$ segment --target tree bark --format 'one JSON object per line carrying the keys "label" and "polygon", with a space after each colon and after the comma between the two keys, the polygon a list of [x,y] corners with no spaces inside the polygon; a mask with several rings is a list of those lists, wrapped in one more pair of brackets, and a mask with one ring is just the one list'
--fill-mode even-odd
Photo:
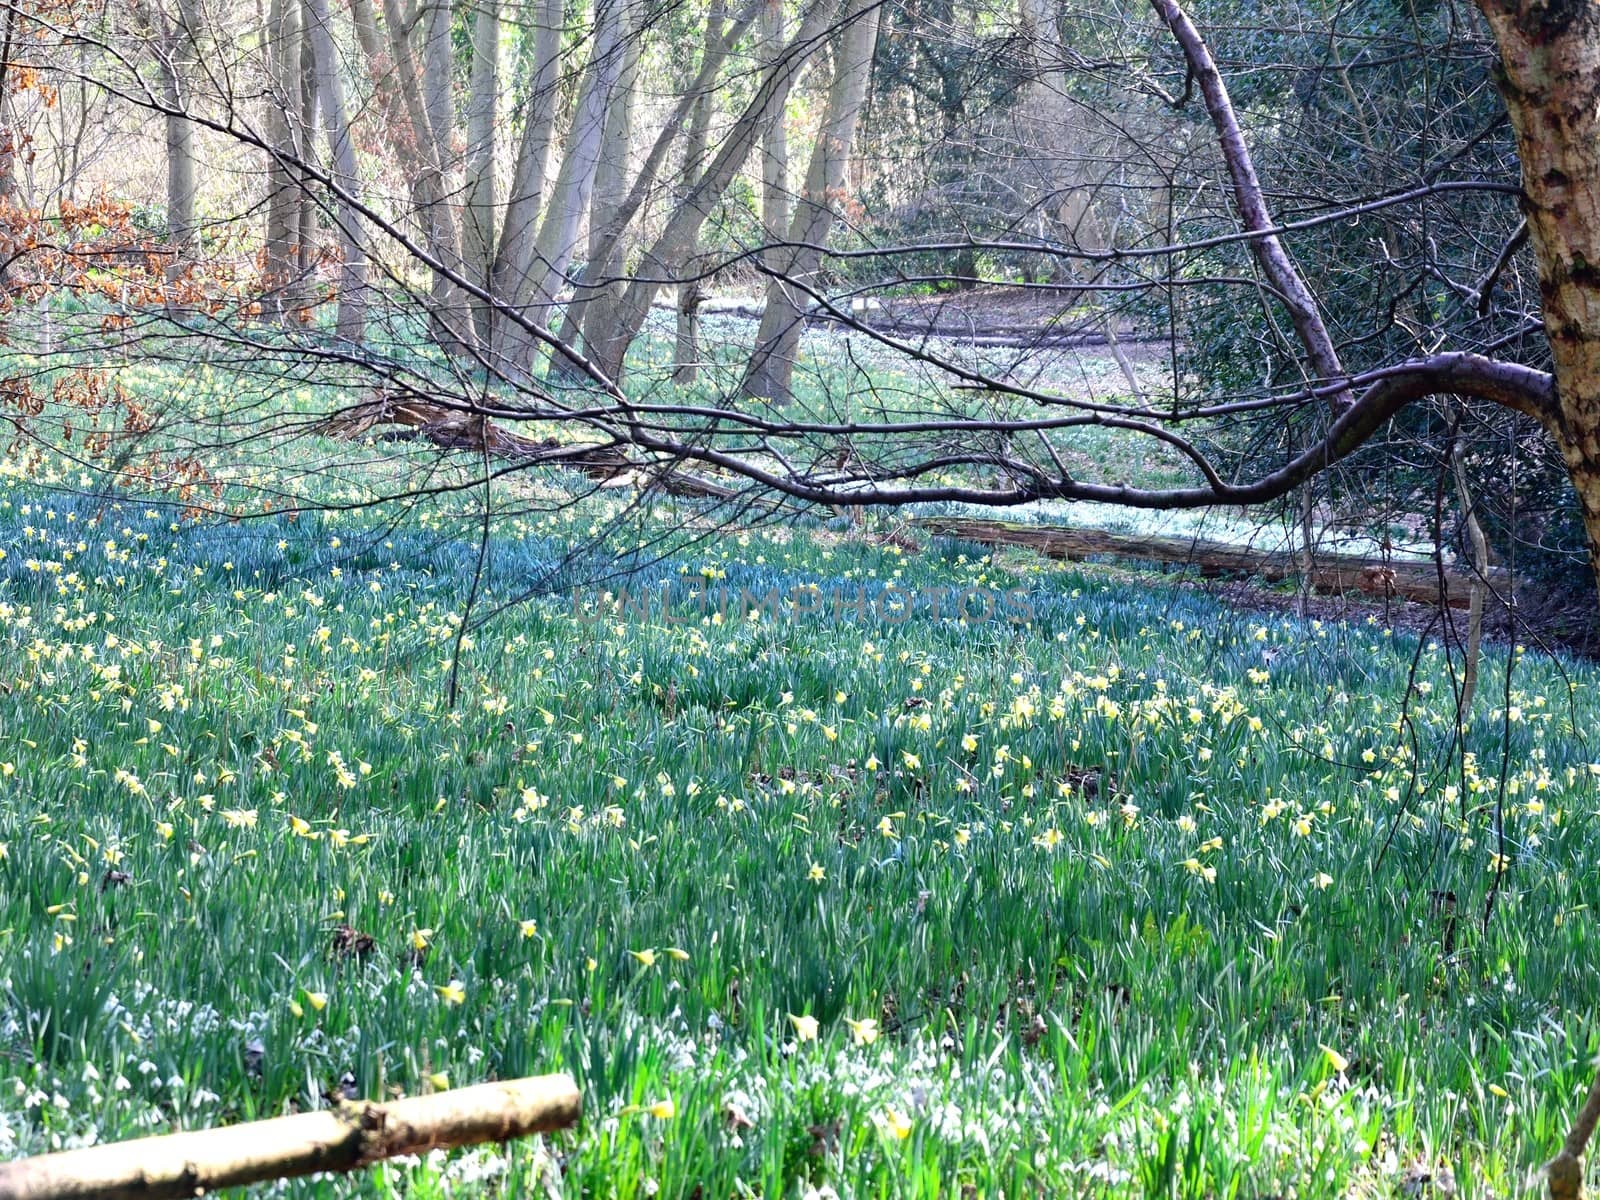
{"label": "tree bark", "polygon": [[[501,31],[500,0],[480,0],[473,27],[472,58],[466,124],[467,143],[464,211],[462,224],[464,271],[468,280],[486,291],[490,287],[495,240],[496,202],[495,173],[495,152],[499,83],[499,60]],[[492,334],[491,306],[483,302],[474,303],[474,322],[480,342],[487,343]]]}
{"label": "tree bark", "polygon": [[[536,11],[529,99],[508,196],[505,215],[491,272],[492,290],[497,297],[510,300],[527,294],[533,268],[533,253],[552,145],[560,78],[560,53],[565,0],[539,0]],[[530,348],[526,332],[497,316],[491,350],[503,370],[527,359]]]}
{"label": "tree bark", "polygon": [[1502,52],[1499,82],[1514,127],[1522,173],[1525,211],[1540,278],[1544,325],[1551,351],[1560,427],[1557,438],[1581,506],[1596,584],[1600,590],[1600,7],[1586,0],[1478,0]]}
{"label": "tree bark", "polygon": [[350,199],[356,196],[357,176],[353,142],[339,69],[339,57],[332,33],[328,0],[305,0],[308,35],[316,66],[317,86],[332,166],[332,176],[341,194],[334,197],[333,209],[341,255],[336,326],[338,337],[357,344],[365,338],[366,262],[358,215]]}
{"label": "tree bark", "polygon": [[768,269],[777,269],[767,287],[766,304],[743,389],[749,395],[784,403],[790,398],[793,369],[803,329],[806,293],[821,264],[821,253],[842,197],[855,127],[865,99],[877,37],[880,7],[875,0],[851,0],[836,39],[833,74],[824,116],[809,163],[804,190],[797,202],[786,248],[773,255]]}
{"label": "tree bark", "polygon": [[621,287],[621,237],[607,238],[627,200],[627,168],[634,127],[634,110],[640,51],[639,29],[625,30],[621,48],[622,62],[607,106],[590,201],[585,265],[565,312],[560,337],[568,345],[577,345],[582,336],[588,297]]}
{"label": "tree bark", "polygon": [[194,0],[179,0],[176,18],[160,3],[141,4],[144,19],[155,38],[154,55],[165,114],[167,242],[173,254],[165,272],[169,280],[180,274],[193,249],[196,234],[195,213],[196,185],[193,124],[189,117],[188,73],[197,53],[199,15]]}
{"label": "tree bark", "polygon": [[599,371],[620,386],[624,355],[641,329],[650,306],[663,282],[697,245],[700,232],[712,208],[749,155],[764,122],[780,111],[799,73],[829,27],[836,11],[836,0],[815,0],[795,36],[763,74],[755,93],[698,182],[671,212],[661,233],[645,251],[640,269],[607,315],[612,335],[607,345],[594,347],[589,356]]}
{"label": "tree bark", "polygon": [[265,132],[269,148],[265,243],[266,307],[286,319],[299,300],[299,245],[302,224],[301,211],[306,202],[294,164],[303,160],[298,120],[302,107],[302,76],[299,68],[301,35],[299,0],[272,0],[266,27],[267,58],[271,92],[266,103]]}
{"label": "tree bark", "polygon": [[574,1126],[581,1115],[581,1096],[569,1075],[551,1075],[480,1085],[384,1103],[367,1102],[221,1128],[184,1132],[42,1156],[0,1165],[0,1200],[161,1200],[202,1195],[215,1190],[314,1173],[356,1170],[395,1156],[515,1138]]}
{"label": "tree bark", "polygon": [[[535,236],[525,254],[518,254],[508,262],[509,286],[499,299],[527,320],[546,326],[577,246],[580,223],[588,209],[601,153],[608,104],[624,58],[623,40],[630,26],[628,11],[631,0],[599,0],[593,31],[593,43],[555,180]],[[502,353],[502,369],[515,376],[531,370],[537,347],[529,330],[518,324],[506,321]]]}
{"label": "tree bark", "polygon": [[[417,217],[428,252],[445,270],[431,272],[429,318],[434,341],[451,353],[459,353],[472,341],[470,319],[459,289],[445,272],[462,273],[463,267],[455,218],[448,201],[441,139],[448,140],[450,130],[435,131],[428,114],[424,83],[407,35],[408,24],[398,0],[383,0],[393,72],[392,77],[399,111],[385,124],[389,137],[407,171],[417,209]],[[370,0],[354,0],[358,9]],[[377,62],[376,50],[368,53]]]}
{"label": "tree bark", "polygon": [[[705,291],[701,275],[704,256],[697,252],[686,266],[686,277],[678,286],[673,381],[681,385],[692,384],[698,375],[700,356],[698,333],[699,308]],[[691,188],[702,172],[710,120],[715,104],[714,77],[695,92],[684,148],[681,176],[684,192]],[[702,64],[720,60],[726,51],[721,0],[713,0],[708,9],[702,52]],[[762,0],[763,24],[766,11],[778,6],[780,16],[779,47],[781,43],[781,0]]]}

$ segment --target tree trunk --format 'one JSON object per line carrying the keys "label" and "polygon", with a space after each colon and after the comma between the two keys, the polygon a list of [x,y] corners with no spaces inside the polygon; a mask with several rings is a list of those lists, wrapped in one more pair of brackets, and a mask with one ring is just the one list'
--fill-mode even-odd
{"label": "tree trunk", "polygon": [[[597,7],[592,47],[555,181],[521,278],[499,298],[532,322],[547,325],[578,242],[579,227],[589,205],[601,151],[609,101],[624,59],[623,40],[628,24],[628,0],[602,0]],[[508,324],[505,341],[505,369],[517,374],[531,369],[535,350],[534,339],[523,329]]]}
{"label": "tree trunk", "polygon": [[285,319],[296,305],[299,292],[298,246],[301,232],[301,210],[306,202],[293,164],[301,160],[298,120],[302,105],[302,78],[299,68],[301,34],[298,0],[272,0],[267,21],[266,39],[271,91],[266,103],[265,130],[270,151],[267,174],[265,253],[265,307]]}
{"label": "tree trunk", "polygon": [[1500,84],[1516,134],[1529,232],[1539,268],[1544,324],[1551,351],[1561,429],[1558,439],[1582,508],[1596,586],[1600,591],[1600,98],[1600,7],[1587,0],[1478,0],[1501,50]]}
{"label": "tree trunk", "polygon": [[562,341],[575,347],[584,331],[584,316],[591,296],[621,287],[618,277],[622,269],[620,237],[608,237],[627,201],[627,167],[634,126],[634,108],[641,42],[636,29],[625,30],[621,49],[622,61],[607,110],[595,171],[589,214],[585,266],[565,314],[560,335]]}
{"label": "tree trunk", "polygon": [[[761,136],[762,178],[762,222],[767,238],[774,243],[782,240],[789,226],[789,203],[790,197],[788,173],[789,161],[785,112],[780,108],[765,124]],[[785,20],[782,0],[765,0],[762,11],[760,38],[765,57],[779,55],[784,44]],[[764,261],[770,261],[769,256],[764,255]]]}
{"label": "tree trunk", "polygon": [[[696,252],[687,265],[686,278],[678,287],[673,381],[681,385],[693,384],[699,369],[698,315],[704,291],[701,276],[705,256]],[[710,120],[715,104],[714,77],[696,90],[685,143],[681,176],[685,192],[691,187],[702,172]],[[726,53],[723,30],[723,5],[720,0],[713,0],[708,8],[701,64],[717,61]],[[773,47],[775,53],[781,46],[781,0],[762,0],[762,14],[775,7],[779,10],[779,39]]]}
{"label": "tree trunk", "polygon": [[15,169],[18,144],[14,118],[9,98],[12,90],[9,75],[16,39],[20,5],[9,4],[4,8],[3,31],[0,35],[0,202],[12,198],[17,188]]}
{"label": "tree trunk", "polygon": [[802,67],[829,28],[836,10],[836,0],[816,0],[793,39],[764,74],[752,99],[725,138],[717,154],[700,179],[669,216],[662,231],[646,251],[639,271],[612,309],[610,342],[605,347],[595,347],[590,356],[596,366],[614,382],[621,383],[623,356],[638,334],[664,278],[670,277],[674,264],[682,262],[698,243],[700,232],[711,210],[750,153],[764,122],[781,110]]}
{"label": "tree trunk", "polygon": [[[445,274],[463,270],[455,221],[447,196],[442,143],[448,139],[450,130],[435,131],[428,114],[424,83],[407,36],[408,24],[398,0],[384,0],[384,11],[394,69],[393,79],[404,121],[398,113],[386,126],[401,162],[412,164],[407,171],[417,206],[417,217],[429,255],[444,269],[431,271],[429,318],[433,340],[450,353],[459,353],[472,341],[469,315],[458,288]],[[368,0],[356,0],[355,9]]]}
{"label": "tree trunk", "polygon": [[157,40],[155,57],[163,105],[168,110],[164,119],[167,175],[167,241],[173,256],[165,272],[170,281],[183,271],[184,261],[191,255],[196,234],[195,215],[196,186],[193,125],[186,112],[189,101],[187,74],[196,54],[199,16],[193,0],[180,0],[176,20],[159,3],[146,6],[145,17]]}
{"label": "tree trunk", "polygon": [[341,254],[336,329],[338,336],[355,344],[365,338],[366,262],[360,234],[359,217],[351,200],[356,195],[357,177],[353,142],[339,71],[339,56],[332,34],[328,0],[305,0],[308,35],[316,65],[317,85],[332,167],[331,175],[341,194],[332,201]]}
{"label": "tree trunk", "polygon": [[[485,290],[489,289],[495,243],[496,192],[495,185],[495,147],[501,26],[499,0],[480,0],[473,27],[471,72],[466,122],[467,128],[465,198],[462,226],[464,270],[469,281]],[[487,343],[492,331],[489,305],[481,302],[473,303],[474,322],[480,342]]]}
{"label": "tree trunk", "polygon": [[[560,82],[560,53],[565,0],[540,0],[536,14],[528,109],[514,167],[504,219],[491,272],[492,290],[498,299],[510,302],[526,293],[533,267],[533,252],[549,162]],[[527,360],[531,347],[526,333],[497,316],[492,345],[494,355],[504,370]]]}
{"label": "tree trunk", "polygon": [[790,247],[776,255],[778,273],[769,280],[765,308],[744,386],[747,394],[783,403],[789,399],[795,358],[803,329],[806,287],[814,278],[822,261],[819,247],[825,244],[844,187],[855,126],[865,99],[877,35],[880,7],[874,0],[851,0],[834,51],[835,66],[824,117],[809,163],[804,191],[798,200],[789,233]]}
{"label": "tree trunk", "polygon": [[[315,183],[310,172],[303,167],[295,172],[294,185],[300,193],[296,247],[295,282],[295,304],[299,319],[308,320],[312,303],[311,284],[316,265],[319,223],[317,206],[310,199]],[[319,94],[309,16],[303,3],[299,3],[296,20],[299,31],[297,47],[300,81],[300,106],[296,131],[296,142],[300,163],[310,165],[316,160],[315,133],[318,126]]]}

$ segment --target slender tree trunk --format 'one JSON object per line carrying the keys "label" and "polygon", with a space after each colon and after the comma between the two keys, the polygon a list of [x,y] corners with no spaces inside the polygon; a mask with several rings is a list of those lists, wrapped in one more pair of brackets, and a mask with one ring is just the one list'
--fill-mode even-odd
{"label": "slender tree trunk", "polygon": [[[697,378],[700,358],[698,331],[699,310],[704,292],[702,274],[705,255],[697,252],[687,265],[686,278],[678,287],[673,380],[680,385],[690,384]],[[696,91],[684,148],[682,178],[685,191],[697,180],[702,170],[711,115],[715,105],[715,92],[709,83]],[[705,30],[702,63],[718,60],[726,53],[723,30],[723,6],[720,0],[713,0],[709,6]],[[762,0],[763,13],[776,6],[779,12],[780,32],[774,50],[781,48],[781,0]]]}
{"label": "slender tree trunk", "polygon": [[793,368],[803,328],[806,295],[804,286],[814,278],[822,260],[819,248],[825,244],[844,186],[855,127],[865,99],[876,42],[880,8],[873,0],[851,0],[834,51],[835,64],[825,115],[810,159],[804,190],[797,202],[788,240],[792,246],[776,257],[778,274],[769,281],[764,312],[744,384],[747,394],[786,403],[790,395]]}
{"label": "slender tree trunk", "polygon": [[1452,444],[1450,464],[1458,502],[1462,512],[1472,558],[1473,577],[1470,585],[1467,639],[1460,697],[1457,707],[1457,723],[1461,728],[1468,724],[1479,677],[1484,608],[1490,562],[1487,538],[1479,520],[1465,465],[1464,455],[1460,439],[1456,438]]}
{"label": "slender tree trunk", "polygon": [[815,0],[793,39],[764,73],[755,93],[698,182],[671,212],[661,233],[645,252],[640,270],[613,307],[610,317],[611,340],[603,347],[593,347],[589,357],[612,380],[620,384],[624,354],[640,331],[663,278],[670,277],[674,264],[682,262],[693,250],[709,213],[752,150],[764,122],[780,111],[803,65],[827,31],[836,12],[836,0]]}
{"label": "slender tree trunk", "polygon": [[145,22],[155,37],[155,60],[163,104],[168,111],[164,117],[167,178],[167,241],[173,256],[166,270],[168,280],[178,277],[192,251],[196,234],[195,215],[196,185],[193,124],[187,113],[190,101],[187,77],[196,53],[199,17],[194,0],[180,0],[176,19],[159,2],[142,5]]}
{"label": "slender tree trunk", "polygon": [[266,308],[281,317],[287,317],[296,303],[299,292],[298,246],[301,234],[301,209],[306,204],[293,164],[302,157],[298,121],[302,106],[302,76],[299,68],[301,35],[298,0],[272,0],[266,26],[266,49],[271,92],[266,102],[265,135],[271,150],[267,172],[268,187],[265,242]]}
{"label": "slender tree trunk", "polygon": [[408,171],[417,205],[417,217],[429,255],[445,269],[431,273],[429,316],[433,341],[451,353],[460,353],[472,340],[470,318],[459,289],[444,272],[460,273],[463,269],[455,218],[448,201],[444,163],[449,130],[435,131],[428,112],[424,82],[407,36],[408,22],[398,0],[383,0],[390,52],[394,66],[393,79],[404,121],[397,119],[388,127],[403,159],[415,165]]}
{"label": "slender tree trunk", "polygon": [[[315,132],[318,127],[319,95],[309,15],[303,2],[297,4],[298,58],[301,80],[299,117],[296,134],[298,153],[303,163],[310,164],[316,159]],[[295,185],[302,195],[297,211],[299,220],[295,282],[296,292],[295,300],[301,319],[309,318],[311,285],[318,255],[318,209],[309,199],[316,183],[308,171],[300,170],[295,173]]]}
{"label": "slender tree trunk", "polygon": [[621,51],[623,59],[607,110],[596,166],[589,213],[585,269],[565,313],[560,336],[568,345],[576,345],[584,329],[584,320],[590,298],[621,287],[621,239],[607,237],[627,201],[627,167],[633,132],[633,119],[640,46],[638,30],[626,30]]}
{"label": "slender tree trunk", "polygon": [[453,57],[451,39],[451,0],[430,0],[423,14],[422,88],[428,128],[433,139],[434,157],[447,176],[454,165],[454,153],[449,139],[454,126],[454,112],[452,98]]}
{"label": "slender tree trunk", "polygon": [[[788,229],[790,192],[788,174],[789,160],[785,114],[781,108],[764,125],[761,138],[762,174],[762,220],[764,232],[771,243],[781,241]],[[784,45],[785,22],[783,0],[765,0],[761,18],[761,43],[768,53],[776,56]],[[769,255],[763,255],[770,265],[778,265]]]}
{"label": "slender tree trunk", "polygon": [[[465,200],[462,225],[464,266],[467,278],[481,288],[489,289],[495,245],[496,192],[495,183],[495,146],[499,85],[499,62],[501,27],[499,0],[480,0],[473,27],[471,76],[467,112]],[[487,343],[492,333],[489,304],[474,303],[474,322],[480,341]]]}
{"label": "slender tree trunk", "polygon": [[624,40],[629,31],[628,10],[631,0],[602,0],[597,9],[594,42],[563,153],[560,168],[536,238],[533,268],[524,295],[515,298],[519,306],[531,306],[530,317],[546,322],[557,295],[566,282],[567,271],[577,247],[580,224],[589,207],[604,140],[607,112],[625,57]]}
{"label": "slender tree trunk", "polygon": [[12,90],[9,74],[14,54],[20,5],[8,4],[0,21],[0,201],[10,200],[17,188],[16,167],[17,136],[9,97]]}
{"label": "slender tree trunk", "polygon": [[339,56],[332,32],[328,0],[305,0],[308,35],[316,65],[317,83],[332,167],[332,176],[342,195],[334,198],[333,209],[341,255],[336,333],[349,342],[362,342],[365,336],[366,262],[358,215],[350,201],[356,195],[357,177],[353,142],[339,69]]}
{"label": "slender tree trunk", "polygon": [[1600,103],[1600,7],[1589,0],[1478,0],[1501,49],[1500,83],[1517,138],[1528,227],[1539,270],[1545,327],[1551,351],[1561,422],[1560,446],[1581,505],[1596,583],[1600,590]]}
{"label": "slender tree trunk", "polygon": [[[492,290],[498,299],[513,303],[528,294],[533,268],[533,252],[549,166],[560,81],[560,53],[565,0],[537,0],[529,99],[497,249],[491,269]],[[524,330],[497,318],[493,344],[496,360],[505,370],[530,359],[532,346]]]}
{"label": "slender tree trunk", "polygon": [[[705,124],[709,122],[709,109],[702,109],[698,102],[713,91],[730,50],[754,22],[761,2],[756,0],[725,26],[720,24],[721,5],[715,6],[711,15],[720,19],[715,32],[708,30],[707,49],[696,74],[658,134],[623,201],[611,213],[607,227],[592,242],[591,259],[611,265],[610,276],[620,274],[621,242],[634,216],[640,211],[655,184],[680,131],[688,125],[685,161],[697,164],[704,158]],[[619,360],[626,352],[629,334],[618,332],[617,317],[627,290],[619,286],[578,297],[573,305],[590,354],[605,357],[615,352]],[[697,165],[694,171],[684,170],[682,195],[698,184],[701,173]]]}

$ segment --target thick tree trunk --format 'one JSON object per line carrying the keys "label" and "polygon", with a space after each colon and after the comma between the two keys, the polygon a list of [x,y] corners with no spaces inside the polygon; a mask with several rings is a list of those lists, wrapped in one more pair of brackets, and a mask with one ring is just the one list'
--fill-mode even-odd
{"label": "thick tree trunk", "polygon": [[795,359],[803,329],[806,292],[821,263],[820,247],[826,242],[844,186],[854,130],[865,98],[877,36],[880,7],[874,0],[851,0],[834,48],[834,70],[825,113],[809,163],[804,190],[797,203],[789,235],[790,248],[775,253],[772,268],[778,272],[768,283],[765,308],[744,385],[747,394],[783,403],[789,399]]}
{"label": "thick tree trunk", "polygon": [[1502,57],[1500,82],[1517,138],[1529,232],[1538,262],[1545,328],[1551,350],[1561,426],[1558,439],[1582,508],[1596,584],[1600,590],[1600,6],[1589,0],[1478,0],[1498,42]]}
{"label": "thick tree trunk", "polygon": [[342,195],[334,198],[333,210],[341,254],[336,329],[340,337],[353,343],[365,340],[366,260],[360,233],[359,217],[350,199],[356,194],[357,176],[353,140],[339,72],[339,56],[332,32],[328,0],[306,0],[307,33],[313,50],[319,94],[332,167],[332,176]]}

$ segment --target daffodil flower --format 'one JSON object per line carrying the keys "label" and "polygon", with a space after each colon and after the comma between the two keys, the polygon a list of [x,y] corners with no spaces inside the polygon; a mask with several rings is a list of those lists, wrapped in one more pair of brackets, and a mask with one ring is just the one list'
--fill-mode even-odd
{"label": "daffodil flower", "polygon": [[656,951],[652,948],[647,948],[642,950],[630,950],[629,953],[642,967],[647,968],[653,967],[657,961]]}
{"label": "daffodil flower", "polygon": [[788,1020],[793,1027],[798,1041],[805,1042],[817,1040],[819,1031],[819,1022],[814,1016],[808,1015],[797,1016],[790,1013]]}
{"label": "daffodil flower", "polygon": [[866,1018],[859,1020],[846,1018],[846,1022],[852,1032],[855,1044],[859,1046],[871,1044],[877,1040],[880,1032],[878,1022],[875,1018]]}
{"label": "daffodil flower", "polygon": [[458,980],[453,980],[444,986],[436,986],[434,990],[447,1005],[459,1005],[463,1003],[466,997],[465,989]]}
{"label": "daffodil flower", "polygon": [[909,1137],[913,1127],[911,1120],[905,1114],[892,1107],[885,1110],[878,1121],[883,1131],[896,1140],[904,1140]]}

